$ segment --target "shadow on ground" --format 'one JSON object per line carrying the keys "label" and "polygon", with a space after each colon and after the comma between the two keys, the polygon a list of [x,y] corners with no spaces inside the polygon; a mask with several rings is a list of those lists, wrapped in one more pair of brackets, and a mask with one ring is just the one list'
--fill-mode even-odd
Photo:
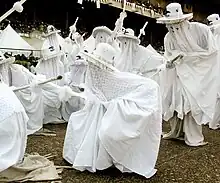
{"label": "shadow on ground", "polygon": [[[176,141],[162,140],[160,151],[156,167],[158,170],[157,174],[149,180],[134,174],[123,174],[113,168],[104,171],[100,171],[94,174],[87,172],[81,172],[74,170],[65,170],[62,174],[62,183],[206,183],[220,183],[220,131],[209,130],[207,127],[204,127],[204,134],[209,144],[206,146],[198,148],[187,147],[182,141]],[[37,152],[41,155],[45,155],[51,153],[56,156],[52,159],[56,165],[68,165],[62,158],[62,150],[66,127],[65,123],[58,125],[48,125],[45,127],[56,132],[57,136],[55,137],[29,136],[28,141],[27,153]]]}

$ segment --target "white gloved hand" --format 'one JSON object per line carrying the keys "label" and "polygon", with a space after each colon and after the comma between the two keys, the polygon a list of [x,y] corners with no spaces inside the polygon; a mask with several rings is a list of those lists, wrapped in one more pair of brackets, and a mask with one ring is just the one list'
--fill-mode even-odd
{"label": "white gloved hand", "polygon": [[145,35],[145,31],[142,27],[142,29],[140,29],[140,33],[141,35]]}
{"label": "white gloved hand", "polygon": [[20,13],[23,11],[23,7],[21,3],[22,2],[15,2],[13,6],[14,10]]}
{"label": "white gloved hand", "polygon": [[127,17],[127,13],[124,11],[120,13],[120,18],[123,19]]}
{"label": "white gloved hand", "polygon": [[132,72],[134,74],[139,74],[140,71],[137,69],[133,69]]}
{"label": "white gloved hand", "polygon": [[12,86],[10,86],[10,88],[12,91],[16,89],[18,87]]}
{"label": "white gloved hand", "polygon": [[73,25],[72,26],[71,25],[69,29],[71,33],[75,33],[76,31],[76,27],[77,26]]}
{"label": "white gloved hand", "polygon": [[175,66],[176,65],[170,62],[167,62],[166,64],[166,68],[171,69],[173,69]]}
{"label": "white gloved hand", "polygon": [[167,66],[166,68],[166,64],[162,64],[158,66],[157,69],[158,71],[162,71],[166,70]]}
{"label": "white gloved hand", "polygon": [[59,92],[59,96],[58,96],[60,101],[63,102],[67,102],[72,96],[72,91],[70,87],[66,86],[63,87],[62,86]]}
{"label": "white gloved hand", "polygon": [[32,92],[37,93],[41,92],[41,88],[39,84],[38,85],[39,81],[36,79],[34,79],[30,84],[30,88]]}

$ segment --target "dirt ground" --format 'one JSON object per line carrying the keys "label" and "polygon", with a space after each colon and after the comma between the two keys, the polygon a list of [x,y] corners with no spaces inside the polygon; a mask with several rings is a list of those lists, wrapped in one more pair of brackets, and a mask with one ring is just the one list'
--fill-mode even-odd
{"label": "dirt ground", "polygon": [[[216,130],[210,130],[206,127],[204,127],[204,134],[209,144],[206,146],[198,148],[187,147],[182,141],[178,141],[162,140],[160,151],[156,167],[158,171],[156,175],[149,180],[135,174],[123,174],[114,168],[111,168],[105,171],[101,171],[96,173],[82,172],[74,170],[65,170],[62,174],[62,183],[206,183],[220,183],[220,131]],[[65,123],[58,125],[47,125],[45,128],[56,131],[57,135],[56,137],[29,136],[28,142],[27,153],[37,152],[41,155],[45,155],[51,153],[57,156],[52,159],[56,165],[68,165],[62,158],[62,150],[66,127]]]}

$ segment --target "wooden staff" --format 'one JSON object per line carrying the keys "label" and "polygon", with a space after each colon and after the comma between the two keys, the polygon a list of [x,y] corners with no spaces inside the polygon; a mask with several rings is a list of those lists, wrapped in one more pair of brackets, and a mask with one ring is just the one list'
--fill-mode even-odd
{"label": "wooden staff", "polygon": [[[173,58],[170,62],[170,64],[172,64],[177,60],[182,58],[184,56],[181,55],[176,56],[174,59]],[[150,72],[156,72],[159,70],[156,68],[152,69],[142,72],[144,73],[141,74],[146,74]]]}
{"label": "wooden staff", "polygon": [[[61,76],[59,76],[55,78],[51,78],[42,82],[38,83],[38,85],[43,85],[48,83],[51,82],[55,81],[60,80],[64,77]],[[15,92],[30,88],[32,86],[30,85],[25,85],[27,86],[23,86],[13,89],[13,92]]]}

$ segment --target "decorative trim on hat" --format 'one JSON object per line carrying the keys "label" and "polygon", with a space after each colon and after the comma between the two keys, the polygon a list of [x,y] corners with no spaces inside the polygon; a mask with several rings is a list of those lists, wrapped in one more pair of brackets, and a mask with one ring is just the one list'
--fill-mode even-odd
{"label": "decorative trim on hat", "polygon": [[129,32],[125,29],[124,33],[121,33],[117,35],[117,38],[118,40],[126,38],[129,39],[131,39],[137,42],[137,44],[140,44],[140,39],[134,35],[128,34]]}
{"label": "decorative trim on hat", "polygon": [[174,24],[179,23],[186,20],[189,20],[193,18],[193,13],[183,14],[182,8],[180,4],[178,3],[171,3],[166,6],[166,14],[162,17],[157,19],[157,23],[164,24]]}
{"label": "decorative trim on hat", "polygon": [[110,37],[112,34],[112,32],[108,27],[104,26],[101,26],[94,28],[92,34],[93,37],[95,38],[98,32],[106,32]]}

